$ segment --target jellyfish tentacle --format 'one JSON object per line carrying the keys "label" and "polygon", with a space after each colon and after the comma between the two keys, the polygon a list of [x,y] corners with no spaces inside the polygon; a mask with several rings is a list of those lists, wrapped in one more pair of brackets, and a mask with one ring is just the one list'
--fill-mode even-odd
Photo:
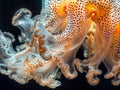
{"label": "jellyfish tentacle", "polygon": [[[67,2],[68,6],[67,5],[68,15],[68,25],[66,27],[65,31],[60,34],[61,35],[56,35],[57,41],[61,43],[61,47],[62,45],[64,50],[63,52],[64,52],[60,59],[61,61],[57,64],[62,64],[62,65],[58,67],[60,67],[62,72],[65,76],[66,77],[71,79],[76,77],[77,75],[75,68],[73,63],[75,58],[76,53],[78,50],[82,42],[83,41],[92,22],[91,17],[87,19],[84,17],[87,15],[80,13],[80,11],[84,13],[85,13],[84,9],[81,7],[84,7],[84,2],[78,1],[80,2],[76,2],[75,0],[71,0]],[[82,14],[77,17],[76,16],[75,18],[76,14]],[[68,57],[71,56],[71,59]],[[77,39],[78,37],[79,39],[79,40]],[[78,8],[80,9],[77,9]],[[58,57],[59,59],[59,56]]]}
{"label": "jellyfish tentacle", "polygon": [[[98,84],[98,79],[94,78],[94,76],[101,74],[101,72],[98,68],[99,65],[104,59],[107,54],[109,48],[110,40],[111,37],[114,29],[115,25],[114,21],[111,19],[110,12],[111,8],[111,4],[109,0],[104,1],[100,0],[93,2],[92,0],[88,0],[86,3],[85,7],[87,15],[88,18],[91,14],[92,16],[92,20],[95,22],[96,26],[95,41],[94,39],[95,45],[94,43],[95,49],[95,51],[93,57],[90,57],[87,61],[86,59],[87,63],[84,64],[84,61],[83,64],[79,64],[79,65],[83,65],[83,67],[88,66],[88,72],[86,77],[87,77],[90,84],[94,84],[94,85]],[[96,40],[100,40],[99,44],[101,45],[99,47],[98,44]],[[100,37],[96,35],[101,35]],[[94,73],[97,71],[99,73]],[[91,70],[92,67],[92,72]],[[80,61],[79,63],[81,63]]]}
{"label": "jellyfish tentacle", "polygon": [[56,61],[57,65],[61,70],[61,71],[65,77],[69,79],[73,79],[74,78],[78,76],[76,75],[78,75],[76,70],[74,64],[75,57],[79,47],[78,47],[74,49],[69,51],[64,52],[64,54],[60,56],[57,57]]}
{"label": "jellyfish tentacle", "polygon": [[105,61],[103,61],[108,70],[107,75],[106,73],[105,78],[110,79],[108,78],[113,78],[114,77],[113,81],[112,79],[112,84],[115,85],[120,85],[120,77],[119,79],[120,73],[119,74],[120,68],[120,64],[118,63],[120,63],[119,59],[120,57],[119,52],[120,50],[119,45],[120,47],[119,43],[120,45],[120,39],[119,41],[120,35],[120,21],[119,21],[116,26],[112,36],[111,41],[109,52],[107,58],[106,57]]}
{"label": "jellyfish tentacle", "polygon": [[[99,60],[103,60],[104,62],[104,59],[107,55],[109,51],[109,48],[111,44],[111,41],[110,41],[112,37],[112,33],[114,35],[113,31],[114,32],[115,32],[114,29],[116,25],[116,24],[120,19],[119,15],[120,11],[118,9],[116,13],[114,13],[116,10],[112,12],[111,13],[111,9],[108,14],[109,14],[108,17],[104,16],[105,18],[106,19],[103,18],[100,24],[98,21],[99,27],[103,27],[99,29],[101,30],[99,31],[103,34],[102,35],[104,42],[103,40],[104,47],[105,48],[101,47],[101,52],[98,51],[98,53],[97,51],[98,55],[96,55],[96,59],[95,60],[94,55],[92,59],[89,60],[91,60],[89,65],[92,64],[99,64],[100,63]],[[119,84],[119,80],[117,81],[118,80],[111,82],[114,84]],[[119,69],[119,65],[116,65],[114,70],[112,71],[117,70]],[[118,17],[114,17],[113,19],[113,15],[119,16]],[[113,63],[115,62],[110,62],[112,63]],[[117,8],[119,7],[118,5]],[[114,7],[113,9],[115,9]],[[111,61],[107,61],[109,62]],[[100,56],[102,57],[99,57]],[[112,64],[111,65],[112,67]]]}
{"label": "jellyfish tentacle", "polygon": [[51,88],[55,88],[59,86],[60,85],[61,85],[60,81],[56,80],[55,80],[57,73],[59,69],[56,65],[55,62],[55,58],[51,58],[49,61],[43,60],[42,59],[42,58],[35,57],[33,61],[29,60],[29,58],[26,58],[25,62],[24,63],[24,70],[29,74],[30,74],[33,79],[42,86],[47,86]]}

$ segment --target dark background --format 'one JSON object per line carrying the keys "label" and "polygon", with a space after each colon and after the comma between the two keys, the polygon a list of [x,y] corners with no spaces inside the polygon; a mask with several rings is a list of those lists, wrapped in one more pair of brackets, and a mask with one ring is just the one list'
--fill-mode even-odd
{"label": "dark background", "polygon": [[[19,34],[20,34],[20,30],[16,27],[12,26],[11,21],[12,18],[15,12],[20,8],[27,8],[31,10],[33,14],[33,16],[34,16],[40,13],[41,7],[41,0],[0,0],[0,30],[1,28],[3,32],[4,31],[10,32],[14,35],[16,39]],[[120,86],[114,87],[116,86],[113,86],[110,82],[110,80],[105,80],[102,74],[99,78],[101,79],[100,84],[99,84],[96,86],[92,86],[88,84],[85,77],[85,73],[81,74],[80,72],[79,75],[76,79],[70,80],[66,79],[63,75],[60,81],[62,81],[62,85],[61,86],[56,88],[55,90],[120,90]],[[21,85],[13,80],[9,79],[8,76],[7,76],[0,74],[0,90],[31,90],[52,90],[47,87],[43,87],[38,85],[34,80],[32,80],[28,83],[24,85]],[[103,71],[103,75],[106,71],[106,70],[103,64],[101,64],[100,67]],[[18,43],[18,40],[16,40],[13,44],[15,47]],[[80,54],[80,50],[77,54],[77,58]]]}

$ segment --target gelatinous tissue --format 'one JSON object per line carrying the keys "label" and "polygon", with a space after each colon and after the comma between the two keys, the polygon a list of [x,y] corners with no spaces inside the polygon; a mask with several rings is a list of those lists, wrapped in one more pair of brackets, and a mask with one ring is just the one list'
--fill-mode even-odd
{"label": "gelatinous tissue", "polygon": [[[103,62],[106,67],[109,71],[104,76],[106,79],[113,78],[112,83],[114,85],[120,85],[120,39],[120,4],[119,0],[42,0],[42,9],[40,14],[33,17],[31,11],[25,8],[20,9],[13,15],[12,22],[13,26],[17,26],[21,31],[21,35],[18,38],[21,44],[16,47],[16,51],[12,46],[12,44],[15,40],[13,35],[7,32],[0,31],[0,73],[7,75],[12,79],[22,84],[26,84],[29,80],[33,79],[42,86],[47,86],[51,88],[55,88],[61,85],[61,81],[58,81],[58,75],[59,77],[61,72],[66,78],[71,79],[78,77],[78,72],[82,73],[86,71],[86,77],[89,84],[93,85],[97,85],[100,81],[97,76],[103,73],[99,68],[99,65]],[[85,49],[83,54],[85,58],[84,60],[80,60],[80,59],[76,57],[77,52],[81,46]]]}

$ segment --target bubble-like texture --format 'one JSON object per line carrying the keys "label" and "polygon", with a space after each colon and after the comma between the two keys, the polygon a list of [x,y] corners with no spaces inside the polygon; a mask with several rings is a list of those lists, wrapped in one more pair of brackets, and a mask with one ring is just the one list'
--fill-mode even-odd
{"label": "bubble-like texture", "polygon": [[[119,62],[120,56],[120,4],[119,0],[42,0],[42,9],[40,14],[33,17],[31,11],[25,8],[20,9],[13,15],[12,22],[13,26],[17,26],[21,31],[21,36],[17,37],[22,44],[17,46],[15,51],[12,44],[15,40],[13,35],[9,33],[0,31],[0,73],[7,75],[12,79],[22,84],[26,84],[29,80],[33,79],[42,86],[47,86],[51,88],[55,88],[61,85],[61,82],[56,79],[60,76],[60,71],[66,78],[71,79],[76,78],[78,75],[77,69],[81,73],[86,72],[86,77],[89,84],[93,85],[97,85],[100,81],[98,77],[102,72],[98,67],[103,62],[108,70],[107,74],[105,74],[105,79],[114,78],[111,83],[114,85],[120,85],[120,60]],[[87,59],[81,60],[76,57],[77,52],[82,45],[84,49],[83,55]]]}

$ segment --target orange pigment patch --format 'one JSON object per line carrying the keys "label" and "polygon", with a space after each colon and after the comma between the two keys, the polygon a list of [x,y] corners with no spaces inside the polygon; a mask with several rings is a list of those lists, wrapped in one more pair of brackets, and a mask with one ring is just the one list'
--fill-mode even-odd
{"label": "orange pigment patch", "polygon": [[[105,5],[107,6],[103,5],[102,6],[102,2],[100,3],[101,2],[97,3],[88,2],[88,4],[87,2],[85,6],[86,14],[88,18],[92,16],[93,21],[94,20],[102,18],[108,15],[108,14],[110,10],[111,5]],[[107,2],[106,1],[106,3],[107,3]]]}
{"label": "orange pigment patch", "polygon": [[67,15],[66,8],[66,1],[62,2],[60,3],[62,4],[56,5],[57,4],[53,3],[53,10],[56,15],[57,16],[61,17],[65,17]]}
{"label": "orange pigment patch", "polygon": [[117,36],[120,34],[120,20],[116,26],[115,31],[114,29],[114,34],[112,35]]}

